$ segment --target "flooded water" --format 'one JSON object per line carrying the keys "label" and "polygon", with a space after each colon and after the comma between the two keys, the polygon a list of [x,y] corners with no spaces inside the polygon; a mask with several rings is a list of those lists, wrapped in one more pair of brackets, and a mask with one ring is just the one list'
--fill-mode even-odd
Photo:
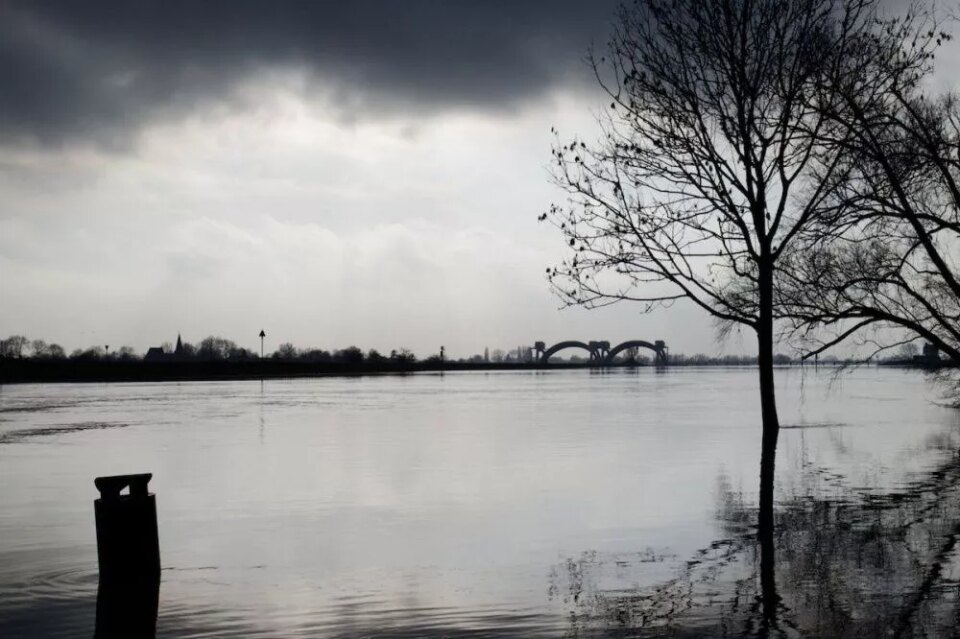
{"label": "flooded water", "polygon": [[93,637],[98,580],[93,505],[95,476],[152,471],[157,502],[162,566],[157,637],[550,637],[719,636],[948,636],[960,614],[960,568],[956,545],[960,529],[960,413],[934,404],[939,392],[917,371],[862,369],[836,377],[832,371],[783,369],[777,377],[782,430],[778,455],[776,556],[777,620],[772,626],[758,622],[758,553],[754,530],[760,431],[755,369],[677,368],[668,370],[511,372],[207,383],[0,386],[0,637]]}

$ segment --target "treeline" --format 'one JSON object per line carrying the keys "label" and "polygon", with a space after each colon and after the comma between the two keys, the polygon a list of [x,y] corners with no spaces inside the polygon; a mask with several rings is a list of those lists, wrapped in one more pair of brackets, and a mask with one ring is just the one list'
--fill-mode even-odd
{"label": "treeline", "polygon": [[[299,349],[291,343],[283,343],[269,357],[273,360],[315,362],[321,363],[332,362],[341,362],[349,364],[357,364],[366,363],[373,364],[391,362],[410,364],[418,361],[416,355],[408,349],[393,350],[385,356],[375,349],[370,349],[365,353],[358,347],[352,346],[339,350],[330,351],[313,348]],[[427,361],[440,360],[439,356],[434,356]]]}
{"label": "treeline", "polygon": [[56,343],[49,343],[41,339],[30,339],[22,335],[13,335],[0,341],[0,358],[17,359],[27,358],[41,360],[114,360],[131,361],[140,359],[140,355],[131,346],[123,346],[110,351],[109,345],[101,346],[94,346],[84,349],[76,349],[68,355],[63,347]]}
{"label": "treeline", "polygon": [[[32,340],[23,335],[13,335],[0,341],[0,358],[13,359],[99,361],[135,361],[154,358],[165,361],[246,361],[260,359],[260,355],[254,350],[239,346],[232,340],[216,336],[209,336],[197,343],[181,342],[177,347],[167,342],[157,349],[152,349],[145,355],[128,346],[113,348],[107,345],[76,349],[68,355],[62,346],[39,339]],[[342,349],[327,350],[316,348],[299,348],[290,343],[283,343],[273,352],[266,355],[266,359],[296,362],[335,363],[355,364],[395,362],[401,364],[410,364],[418,361],[416,355],[406,348],[395,349],[388,354],[382,354],[374,348],[365,352],[355,345]],[[435,355],[425,361],[440,361],[440,355]]]}

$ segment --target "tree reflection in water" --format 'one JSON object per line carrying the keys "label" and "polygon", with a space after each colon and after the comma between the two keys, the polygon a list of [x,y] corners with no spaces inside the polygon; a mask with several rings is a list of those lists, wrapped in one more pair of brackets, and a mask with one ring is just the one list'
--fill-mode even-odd
{"label": "tree reflection in water", "polygon": [[[954,436],[928,442],[939,461],[933,469],[914,476],[897,491],[883,494],[845,486],[842,480],[807,465],[789,494],[779,499],[773,531],[758,531],[756,510],[721,476],[718,482],[717,511],[721,537],[676,568],[668,569],[672,558],[646,551],[629,557],[587,553],[560,566],[551,575],[550,594],[567,608],[569,619],[568,637],[960,637],[960,453]],[[668,578],[650,582],[651,564],[672,572]],[[611,586],[632,582],[632,587]]]}

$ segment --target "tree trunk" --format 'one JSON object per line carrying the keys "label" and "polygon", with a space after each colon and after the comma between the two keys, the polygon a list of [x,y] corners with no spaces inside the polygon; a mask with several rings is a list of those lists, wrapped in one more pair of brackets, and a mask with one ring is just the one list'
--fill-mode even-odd
{"label": "tree trunk", "polygon": [[762,427],[762,448],[761,452],[758,535],[761,554],[760,571],[764,626],[776,628],[776,616],[779,603],[775,579],[774,520],[774,486],[776,450],[779,431],[779,421],[776,407],[773,362],[773,352],[772,265],[762,263],[758,275],[760,307],[757,327],[758,345],[758,358]]}

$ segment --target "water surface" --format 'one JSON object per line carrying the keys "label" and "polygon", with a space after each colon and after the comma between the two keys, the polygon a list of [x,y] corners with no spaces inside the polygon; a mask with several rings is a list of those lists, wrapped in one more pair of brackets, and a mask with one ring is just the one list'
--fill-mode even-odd
{"label": "water surface", "polygon": [[[203,383],[0,386],[0,637],[93,636],[97,588],[93,477],[151,471],[157,500],[163,568],[157,637],[562,637],[730,634],[758,634],[753,506],[756,501],[760,432],[755,369],[678,368],[619,371],[496,372]],[[949,627],[960,585],[953,546],[960,531],[960,431],[956,412],[936,405],[937,392],[918,371],[862,369],[838,377],[831,371],[784,369],[777,372],[782,431],[778,460],[778,582],[783,605],[778,633],[788,636],[870,636],[872,622],[903,636]]]}

